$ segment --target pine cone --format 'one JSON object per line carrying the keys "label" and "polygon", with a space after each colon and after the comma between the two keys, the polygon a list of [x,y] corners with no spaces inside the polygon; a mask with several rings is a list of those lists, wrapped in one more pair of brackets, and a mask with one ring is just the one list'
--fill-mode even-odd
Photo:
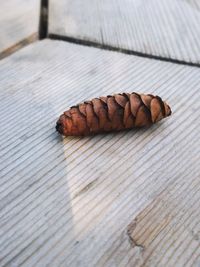
{"label": "pine cone", "polygon": [[112,96],[96,98],[77,105],[73,106],[62,114],[57,122],[56,128],[59,133],[66,136],[79,136],[93,134],[101,132],[117,131],[137,127],[148,126],[170,115],[171,111],[170,107],[158,96],[140,94],[134,93],[128,94],[130,93],[116,94]]}

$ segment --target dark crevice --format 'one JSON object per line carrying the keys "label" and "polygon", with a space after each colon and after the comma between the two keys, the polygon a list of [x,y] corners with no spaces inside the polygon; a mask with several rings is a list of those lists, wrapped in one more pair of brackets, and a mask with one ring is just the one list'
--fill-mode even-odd
{"label": "dark crevice", "polygon": [[78,44],[86,46],[93,47],[110,51],[114,51],[130,55],[133,55],[145,58],[153,59],[165,62],[176,63],[174,64],[185,65],[195,67],[200,67],[200,64],[198,63],[187,62],[183,60],[174,59],[170,58],[162,57],[154,55],[147,54],[140,52],[130,50],[122,48],[118,48],[110,45],[102,44],[92,41],[77,39],[73,37],[59,35],[50,33],[47,37],[50,39],[55,40],[59,40],[66,41],[72,43]]}
{"label": "dark crevice", "polygon": [[121,95],[125,97],[128,103],[129,99],[129,95],[126,93],[122,93]]}
{"label": "dark crevice", "polygon": [[43,39],[47,38],[48,32],[48,0],[41,0],[40,13],[39,31],[39,38],[40,40]]}

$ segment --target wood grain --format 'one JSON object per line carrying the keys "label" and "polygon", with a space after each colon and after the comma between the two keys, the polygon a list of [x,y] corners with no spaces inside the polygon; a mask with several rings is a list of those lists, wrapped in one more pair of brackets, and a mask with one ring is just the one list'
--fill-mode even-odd
{"label": "wood grain", "polygon": [[50,0],[49,19],[49,33],[97,43],[101,44],[137,52],[144,54],[193,63],[200,63],[200,46],[199,42],[200,30],[200,0],[153,0],[149,1],[137,0],[103,0],[99,1],[89,0],[64,0],[58,1],[54,0]]}
{"label": "wood grain", "polygon": [[[2,60],[0,66],[0,180],[0,266],[127,266],[199,266],[200,256],[199,236],[200,172],[199,118],[200,114],[200,74],[198,68],[178,65],[80,46],[58,41],[45,40],[31,45]],[[55,132],[55,123],[60,113],[75,103],[101,95],[112,94],[125,91],[130,92],[135,91],[160,95],[171,104],[173,113],[170,119],[156,125],[147,130],[143,129],[81,138],[72,137],[63,139]]]}

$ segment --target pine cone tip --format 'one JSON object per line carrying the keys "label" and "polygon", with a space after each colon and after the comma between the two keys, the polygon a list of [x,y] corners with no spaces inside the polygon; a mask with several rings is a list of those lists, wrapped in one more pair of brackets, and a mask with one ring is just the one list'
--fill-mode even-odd
{"label": "pine cone tip", "polygon": [[164,103],[165,107],[166,117],[170,116],[172,113],[170,106],[165,102]]}

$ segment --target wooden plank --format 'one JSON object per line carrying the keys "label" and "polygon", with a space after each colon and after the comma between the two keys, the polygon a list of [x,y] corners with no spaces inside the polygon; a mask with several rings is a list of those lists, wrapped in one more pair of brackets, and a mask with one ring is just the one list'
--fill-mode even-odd
{"label": "wooden plank", "polygon": [[61,0],[63,1],[50,0],[49,31],[50,35],[53,34],[94,42],[144,54],[194,63],[200,63],[200,46],[199,42],[200,32],[200,1],[196,0],[185,0],[181,1],[177,0],[153,0],[149,1],[137,0],[103,0],[99,1],[87,0]]}
{"label": "wooden plank", "polygon": [[[199,132],[200,128],[199,118],[200,114],[200,74],[198,68],[179,65],[81,46],[58,41],[46,40],[30,45],[0,62],[0,126],[1,130],[0,151],[0,266],[129,266],[198,266],[200,258],[199,236],[200,174]],[[105,95],[123,91],[130,92],[134,91],[157,94],[169,101],[174,115],[151,128],[82,138],[62,138],[55,132],[55,124],[59,114],[75,103],[101,95]]]}
{"label": "wooden plank", "polygon": [[4,57],[15,51],[21,47],[37,39],[38,35],[39,24],[40,10],[40,0],[9,0],[7,1],[1,1],[0,16],[0,58]]}

